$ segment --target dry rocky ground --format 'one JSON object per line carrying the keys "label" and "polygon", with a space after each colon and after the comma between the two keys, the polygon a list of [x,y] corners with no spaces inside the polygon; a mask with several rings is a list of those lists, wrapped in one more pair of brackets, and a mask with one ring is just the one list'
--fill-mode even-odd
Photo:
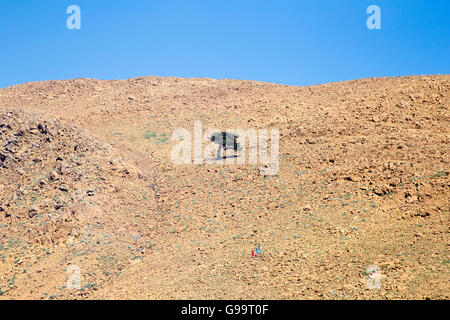
{"label": "dry rocky ground", "polygon": [[[449,128],[450,74],[358,80],[308,87],[297,87],[249,81],[145,77],[118,81],[82,79],[28,83],[0,90],[0,299],[240,299],[449,299]],[[185,128],[192,133],[195,120],[201,120],[204,129],[280,129],[280,168],[277,176],[260,175],[260,165],[172,164],[171,152],[176,143],[169,140],[174,129]],[[380,266],[381,289],[368,289],[367,267]],[[71,265],[80,266],[81,289],[68,289],[66,283]],[[252,258],[251,253],[259,243],[263,247],[261,256]]]}

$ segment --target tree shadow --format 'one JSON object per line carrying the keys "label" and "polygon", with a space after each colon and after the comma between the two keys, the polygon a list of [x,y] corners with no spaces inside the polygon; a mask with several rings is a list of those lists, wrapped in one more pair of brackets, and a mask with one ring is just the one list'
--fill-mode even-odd
{"label": "tree shadow", "polygon": [[222,156],[218,158],[217,157],[209,159],[205,159],[208,161],[217,161],[224,160],[232,158],[237,158],[241,156],[241,155],[234,154],[236,155],[232,155]]}

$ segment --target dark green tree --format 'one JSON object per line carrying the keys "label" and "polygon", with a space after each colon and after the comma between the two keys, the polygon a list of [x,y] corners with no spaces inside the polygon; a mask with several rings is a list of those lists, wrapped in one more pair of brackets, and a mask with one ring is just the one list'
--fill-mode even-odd
{"label": "dark green tree", "polygon": [[222,148],[225,150],[233,149],[234,151],[238,151],[242,150],[242,148],[238,142],[237,140],[239,137],[238,135],[224,131],[220,132],[216,132],[211,135],[210,140],[218,144],[217,156],[217,160],[221,159],[221,152]]}

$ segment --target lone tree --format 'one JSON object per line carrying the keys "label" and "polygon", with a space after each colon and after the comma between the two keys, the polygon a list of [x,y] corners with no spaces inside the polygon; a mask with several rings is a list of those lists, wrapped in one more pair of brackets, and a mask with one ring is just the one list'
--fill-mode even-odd
{"label": "lone tree", "polygon": [[233,149],[234,151],[238,151],[242,150],[242,148],[239,144],[237,140],[240,136],[224,131],[220,132],[216,132],[211,135],[210,140],[218,144],[217,156],[217,160],[221,159],[221,152],[222,148],[225,150]]}

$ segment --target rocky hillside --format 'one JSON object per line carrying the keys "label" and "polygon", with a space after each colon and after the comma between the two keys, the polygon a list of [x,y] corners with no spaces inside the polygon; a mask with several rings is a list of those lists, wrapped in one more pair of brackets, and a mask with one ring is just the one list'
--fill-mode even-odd
{"label": "rocky hillside", "polygon": [[[0,293],[5,298],[148,298],[152,299],[209,298],[329,299],[448,298],[449,130],[450,75],[433,75],[359,80],[308,87],[287,86],[253,81],[146,77],[116,81],[81,79],[27,83],[0,90]],[[261,164],[220,165],[216,164],[173,164],[170,154],[176,144],[169,138],[176,129],[184,128],[193,134],[195,121],[201,121],[203,130],[279,129],[279,173],[275,176],[261,175]],[[74,291],[64,288],[70,265],[80,266],[82,288]],[[383,285],[375,290],[367,288],[369,266],[379,266]],[[254,259],[250,253],[260,243],[263,253]]]}

